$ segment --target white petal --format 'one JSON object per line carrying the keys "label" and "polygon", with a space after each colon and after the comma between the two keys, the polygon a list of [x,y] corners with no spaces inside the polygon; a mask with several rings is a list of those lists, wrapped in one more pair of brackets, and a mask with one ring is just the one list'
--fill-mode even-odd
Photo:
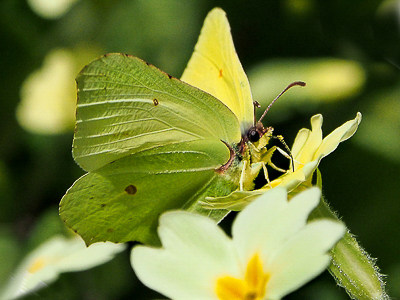
{"label": "white petal", "polygon": [[198,269],[198,261],[193,257],[190,259],[186,257],[181,258],[164,249],[153,249],[142,246],[137,246],[132,250],[131,261],[134,270],[140,281],[150,288],[160,293],[169,298],[177,300],[190,299],[216,299],[212,284],[210,280],[205,280],[204,276],[199,278]]}
{"label": "white petal", "polygon": [[325,138],[319,148],[315,153],[314,158],[322,156],[322,157],[326,156],[335,150],[340,142],[344,141],[351,137],[356,131],[361,121],[361,113],[357,113],[357,115],[355,119],[348,121],[341,126],[337,128]]}
{"label": "white petal", "polygon": [[274,222],[274,213],[278,214],[284,208],[287,201],[287,191],[283,188],[276,188],[266,192],[251,203],[241,212],[237,216],[232,226],[232,231],[233,241],[236,246],[240,256],[243,262],[247,262],[250,256],[254,255],[254,251],[259,249],[264,239],[268,237]]}
{"label": "white petal", "polygon": [[305,164],[303,168],[302,169],[303,174],[306,179],[309,178],[318,166],[320,161],[321,161],[322,157],[317,157],[316,159]]}
{"label": "white petal", "polygon": [[60,260],[57,264],[60,272],[68,272],[86,270],[102,264],[112,259],[118,253],[126,249],[126,244],[116,244],[109,242],[101,242],[93,244],[88,247],[85,245],[83,240],[80,238],[82,244],[82,248],[78,248],[78,244],[73,252],[69,255]]}
{"label": "white petal", "polygon": [[268,298],[280,298],[284,296],[303,285],[325,270],[330,261],[330,257],[327,253],[345,233],[345,226],[339,222],[328,220],[318,220],[310,223],[302,230],[278,249],[277,254],[272,260],[269,265],[265,266],[265,270],[271,274],[270,278],[267,285],[267,294]]}
{"label": "white petal", "polygon": [[298,133],[293,144],[291,151],[293,157],[296,158],[303,147],[309,136],[311,132],[309,129],[303,128],[298,132]]}
{"label": "white petal", "polygon": [[[294,172],[288,173],[278,178],[277,180],[280,180],[279,187],[284,187],[289,192],[296,188],[299,185],[305,181],[310,177],[317,167],[320,161],[320,159],[316,159],[318,160],[311,161],[307,163],[301,168],[298,169]],[[270,183],[272,184],[275,182],[273,181]],[[267,188],[268,186],[269,185],[264,186]]]}
{"label": "white petal", "polygon": [[278,252],[280,247],[290,239],[305,226],[309,215],[313,209],[317,206],[320,200],[321,192],[318,188],[311,188],[293,197],[289,202],[288,202],[284,211],[280,214],[274,215],[275,221],[272,228],[270,230],[271,232],[267,238],[263,240],[263,244],[261,250],[262,255],[265,263],[268,264],[269,260]]}
{"label": "white petal", "polygon": [[[160,225],[158,231],[163,247],[179,255],[196,249],[197,253],[201,255],[201,251],[204,251],[204,255],[212,255],[207,258],[217,262],[221,261],[221,257],[220,254],[231,255],[231,239],[218,227],[214,221],[206,217],[193,213],[181,211],[165,212],[160,218],[159,223]],[[231,256],[227,259],[230,263]]]}
{"label": "white petal", "polygon": [[298,195],[288,202],[286,189],[276,188],[267,192],[246,207],[238,216],[233,225],[232,229],[233,241],[236,246],[239,256],[243,262],[247,262],[250,257],[256,252],[260,252],[265,260],[274,255],[275,251],[289,238],[305,226],[309,214],[319,202],[320,198],[320,192],[318,188],[312,188]]}
{"label": "white petal", "polygon": [[136,247],[132,250],[131,259],[132,265],[139,279],[147,286],[173,299],[216,299],[214,288],[216,278],[227,274],[234,276],[239,276],[240,268],[232,242],[218,226],[211,219],[190,213],[177,211],[163,214],[160,219],[159,233],[164,249],[156,249],[140,246]]}
{"label": "white petal", "polygon": [[[322,125],[323,119],[322,115],[318,114],[319,115],[314,115],[311,119],[311,125],[312,129],[304,146],[296,157],[293,158],[297,161],[303,164],[313,160],[315,153],[321,144],[322,140]],[[295,169],[296,171],[296,164]]]}
{"label": "white petal", "polygon": [[[289,175],[282,178],[279,184],[279,187],[283,187],[284,188],[289,192],[291,191],[305,181],[305,178],[303,174],[300,169],[300,171],[295,171],[294,173],[290,173]],[[266,189],[268,186],[269,185],[266,185]]]}

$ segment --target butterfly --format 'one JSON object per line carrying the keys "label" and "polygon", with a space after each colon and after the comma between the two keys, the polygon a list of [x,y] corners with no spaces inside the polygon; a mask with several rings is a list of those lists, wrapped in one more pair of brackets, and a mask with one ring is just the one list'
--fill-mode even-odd
{"label": "butterfly", "polygon": [[86,66],[77,77],[78,95],[76,127],[73,143],[73,158],[88,173],[79,178],[65,194],[60,203],[60,216],[67,225],[81,236],[88,245],[101,241],[123,242],[138,241],[147,244],[158,244],[156,231],[158,218],[164,210],[183,209],[202,212],[219,221],[229,210],[203,210],[198,202],[207,197],[219,197],[228,195],[236,190],[250,190],[254,187],[253,180],[269,161],[273,151],[265,147],[272,135],[273,129],[255,121],[255,107],[257,103],[253,102],[249,82],[236,53],[225,12],[216,7],[207,16],[194,52],[180,80],[165,73],[138,58],[122,54],[112,54],[106,55]]}

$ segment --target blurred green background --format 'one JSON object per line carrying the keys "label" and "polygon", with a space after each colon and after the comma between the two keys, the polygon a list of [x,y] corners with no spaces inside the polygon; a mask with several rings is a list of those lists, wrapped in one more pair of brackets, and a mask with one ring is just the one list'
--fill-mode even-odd
{"label": "blurred green background", "polygon": [[[265,107],[286,85],[295,80],[307,81],[307,87],[291,89],[273,106],[263,123],[275,127],[275,133],[283,135],[290,147],[298,130],[303,127],[308,127],[311,115],[322,113],[324,117],[323,131],[327,134],[346,121],[354,118],[357,111],[363,112],[363,120],[357,133],[323,161],[320,166],[323,178],[325,196],[370,255],[377,258],[382,273],[387,274],[388,292],[393,297],[400,298],[400,202],[400,71],[400,1],[355,0],[351,1],[333,0],[230,1],[170,0],[0,0],[0,114],[0,290],[23,257],[47,238],[65,229],[57,217],[58,201],[75,180],[84,173],[73,161],[71,151],[74,124],[75,88],[74,77],[83,66],[100,55],[111,52],[127,53],[140,57],[176,77],[180,76],[192,52],[206,14],[215,6],[221,6],[227,13],[238,55],[249,77],[254,98]],[[143,287],[136,278],[129,264],[129,251],[125,251],[108,263],[87,271],[63,274],[57,282],[31,295],[27,299],[153,299],[158,295]],[[285,299],[349,299],[344,290],[336,286],[331,276],[327,272]],[[224,225],[229,228],[230,217]]]}

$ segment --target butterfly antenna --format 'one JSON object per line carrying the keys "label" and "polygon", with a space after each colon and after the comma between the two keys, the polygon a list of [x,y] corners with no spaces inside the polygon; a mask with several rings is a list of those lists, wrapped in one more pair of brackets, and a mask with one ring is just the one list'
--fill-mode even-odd
{"label": "butterfly antenna", "polygon": [[304,82],[300,81],[296,81],[290,84],[276,97],[268,106],[261,117],[260,117],[259,121],[260,123],[265,116],[271,107],[275,102],[278,99],[289,89],[295,86],[303,86],[303,87],[307,84]]}
{"label": "butterfly antenna", "polygon": [[252,125],[256,125],[257,121],[256,116],[256,109],[261,107],[262,106],[258,103],[260,102],[254,101],[253,100],[254,112],[254,124]]}

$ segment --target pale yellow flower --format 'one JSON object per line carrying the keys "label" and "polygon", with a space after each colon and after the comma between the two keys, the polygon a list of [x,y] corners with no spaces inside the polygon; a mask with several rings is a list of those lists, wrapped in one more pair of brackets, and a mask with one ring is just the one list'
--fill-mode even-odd
{"label": "pale yellow flower", "polygon": [[20,92],[21,96],[21,100],[17,108],[16,113],[17,120],[24,129],[32,133],[51,135],[74,131],[76,104],[77,99],[76,94],[76,90],[75,77],[82,65],[89,60],[98,56],[101,50],[94,45],[89,45],[82,45],[70,50],[64,49],[54,49],[49,52],[44,59],[42,67],[29,75],[22,84]]}
{"label": "pale yellow flower", "polygon": [[76,73],[76,63],[73,55],[70,51],[63,49],[58,49],[50,52],[45,59],[42,68],[30,74],[24,82],[21,88],[21,101],[17,109],[17,119],[20,125],[28,131],[40,134],[59,134],[73,130],[75,119],[76,95],[75,77]]}
{"label": "pale yellow flower", "polygon": [[70,9],[78,0],[28,0],[27,2],[33,11],[43,18],[50,19],[56,19],[61,17],[69,11]]}
{"label": "pale yellow flower", "polygon": [[267,190],[277,187],[284,187],[289,193],[302,184],[310,188],[313,173],[317,168],[322,158],[328,155],[335,150],[340,143],[348,139],[355,133],[362,118],[361,113],[357,113],[356,118],[346,122],[324,138],[322,134],[322,123],[323,119],[321,114],[315,115],[311,118],[311,130],[304,128],[299,131],[296,137],[291,151],[293,158],[294,166],[291,165],[286,173],[273,180],[260,189],[249,191],[236,191],[227,196],[215,198],[207,197],[205,201],[201,203],[204,208],[211,209],[223,209],[239,211]]}
{"label": "pale yellow flower", "polygon": [[61,236],[55,236],[41,245],[27,256],[21,263],[16,272],[12,274],[10,279],[5,289],[0,296],[0,300],[16,299],[38,290],[52,283],[59,277],[60,273],[86,270],[104,263],[112,259],[118,253],[122,251],[127,247],[123,244],[103,243],[97,243],[87,247],[82,239],[78,236],[68,238]]}
{"label": "pale yellow flower", "polygon": [[[334,151],[340,143],[350,138],[357,130],[362,118],[362,114],[358,112],[355,119],[348,121],[336,129],[323,139],[322,127],[323,119],[321,114],[314,115],[311,119],[311,130],[304,128],[299,131],[295,139],[291,152],[294,163],[294,172],[291,164],[287,173],[279,177],[270,183],[272,187],[279,186],[284,186],[290,191],[292,190],[300,184],[311,180],[312,175],[318,166],[322,158],[328,155]],[[265,188],[270,188],[267,184]]]}
{"label": "pale yellow flower", "polygon": [[318,188],[308,189],[287,201],[287,191],[281,187],[267,192],[246,207],[234,221],[231,240],[210,218],[183,211],[166,212],[161,216],[158,231],[163,248],[159,249],[142,246],[133,247],[131,258],[132,265],[139,279],[147,286],[174,300],[246,300],[279,299],[298,288],[324,271],[331,259],[327,253],[344,234],[345,228],[343,224],[330,220],[320,220],[307,223],[308,214],[318,205],[321,193]]}

